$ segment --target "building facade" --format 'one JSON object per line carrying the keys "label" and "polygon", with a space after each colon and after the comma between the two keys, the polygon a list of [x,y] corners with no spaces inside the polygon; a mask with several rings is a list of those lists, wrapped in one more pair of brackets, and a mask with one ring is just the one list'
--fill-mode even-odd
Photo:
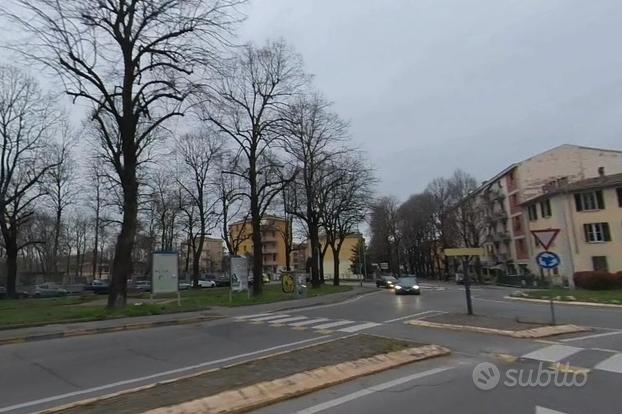
{"label": "building facade", "polygon": [[[523,208],[528,220],[529,231],[536,230],[559,229],[559,233],[548,250],[558,254],[561,260],[560,266],[552,271],[558,284],[565,283],[572,284],[572,276],[575,272],[598,270],[614,272],[622,271],[622,174],[604,175],[598,177],[550,187],[546,193],[523,202]],[[539,272],[534,258],[545,249],[535,237],[528,237],[528,246],[530,259],[530,269],[535,273]]]}
{"label": "building facade", "polygon": [[484,183],[469,197],[475,198],[478,209],[481,213],[482,229],[481,246],[485,248],[486,255],[483,259],[484,267],[500,269],[511,275],[531,272],[533,268],[533,259],[530,246],[530,232],[527,211],[523,207],[524,202],[535,198],[547,192],[549,188],[562,186],[606,174],[622,173],[622,151],[586,147],[565,144],[512,165]]}
{"label": "building facade", "polygon": [[[282,217],[266,215],[262,221],[261,225],[262,243],[262,259],[264,272],[269,273],[275,273],[286,268],[286,241],[291,233],[291,223]],[[236,255],[243,256],[251,257],[253,255],[252,226],[250,220],[233,223],[229,226],[229,236],[234,240],[239,240]]]}
{"label": "building facade", "polygon": [[[351,278],[360,273],[352,270],[353,260],[355,256],[354,249],[356,249],[364,239],[361,233],[352,233],[345,238],[339,253],[339,274],[340,278]],[[329,246],[323,258],[323,269],[325,279],[329,279],[334,277],[334,263],[332,250]],[[305,243],[306,247],[305,254],[307,258],[311,257],[310,243]],[[320,238],[320,242],[324,247],[325,243],[325,239],[322,235]]]}
{"label": "building facade", "polygon": [[[219,274],[223,272],[224,244],[222,239],[218,238],[214,238],[206,236],[204,239],[203,247],[199,263],[199,272],[202,274]],[[182,243],[182,268],[185,273],[192,273],[193,259],[193,255],[192,248],[189,248],[189,242]]]}

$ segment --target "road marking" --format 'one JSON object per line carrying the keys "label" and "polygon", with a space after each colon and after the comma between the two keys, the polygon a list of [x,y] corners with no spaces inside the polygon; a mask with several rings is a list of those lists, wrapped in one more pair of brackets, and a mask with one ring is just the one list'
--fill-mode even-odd
{"label": "road marking", "polygon": [[622,373],[622,354],[616,354],[604,360],[597,364],[594,368],[595,369],[611,372]]}
{"label": "road marking", "polygon": [[364,298],[384,292],[381,290],[375,292],[362,294],[351,299],[346,300],[342,302],[335,303],[322,305],[311,305],[306,307],[294,309],[290,309],[286,310],[290,313],[301,312],[308,310],[312,310],[325,308],[329,307],[340,306],[352,303]]}
{"label": "road marking", "polygon": [[276,315],[273,314],[273,315],[250,319],[249,320],[257,322],[258,321],[266,322],[267,321],[289,317],[289,315],[280,314]]}
{"label": "road marking", "polygon": [[603,333],[584,336],[578,337],[569,338],[560,340],[560,342],[567,342],[578,341],[588,339],[603,337],[609,336],[618,335],[622,334],[622,331],[618,332],[619,331],[615,331],[613,332],[609,332]]}
{"label": "road marking", "polygon": [[358,325],[354,325],[354,326],[341,329],[337,330],[340,332],[344,332],[351,333],[360,331],[366,329],[381,325],[380,323],[370,322],[366,323],[365,323]]}
{"label": "road marking", "polygon": [[443,311],[438,311],[432,310],[430,311],[425,311],[397,318],[384,321],[383,323],[390,323],[416,317],[417,316],[421,316],[426,314],[435,313],[447,313]]}
{"label": "road marking", "polygon": [[542,361],[553,362],[557,362],[583,350],[585,348],[579,348],[570,346],[562,345],[553,345],[537,350],[527,354],[523,355],[522,358],[532,359]]}
{"label": "road marking", "polygon": [[299,316],[297,317],[289,317],[284,319],[280,319],[276,321],[269,321],[269,323],[274,323],[283,324],[289,322],[298,321],[308,319],[306,316]]}
{"label": "road marking", "polygon": [[317,319],[313,319],[301,322],[291,323],[287,325],[294,327],[299,327],[313,324],[328,321],[329,319],[327,318],[315,318]]}
{"label": "road marking", "polygon": [[238,316],[234,317],[235,319],[240,320],[248,319],[265,316],[271,315],[274,313],[259,313],[261,314],[257,314]]}
{"label": "road marking", "polygon": [[400,378],[354,392],[350,394],[321,403],[296,412],[296,414],[313,414],[321,412],[368,395],[404,384],[408,382],[437,374],[454,368],[451,367],[441,367],[418,373]]}
{"label": "road marking", "polygon": [[620,353],[620,351],[618,350],[609,349],[605,348],[600,348],[596,347],[594,348],[588,348],[591,350],[604,352],[613,353]]}
{"label": "road marking", "polygon": [[319,325],[313,327],[313,329],[321,330],[349,324],[355,323],[354,321],[348,320],[342,320],[340,321],[332,322]]}
{"label": "road marking", "polygon": [[311,342],[328,338],[331,336],[327,335],[266,348],[259,350],[205,362],[194,365],[184,367],[140,377],[116,382],[95,387],[53,396],[0,408],[0,413],[4,413],[20,409],[39,405],[81,395],[102,391],[117,387],[150,380],[174,374],[186,372],[229,361],[248,357],[289,347],[300,345]]}
{"label": "road marking", "polygon": [[566,414],[566,413],[554,410],[539,406],[536,406],[535,409],[535,414]]}

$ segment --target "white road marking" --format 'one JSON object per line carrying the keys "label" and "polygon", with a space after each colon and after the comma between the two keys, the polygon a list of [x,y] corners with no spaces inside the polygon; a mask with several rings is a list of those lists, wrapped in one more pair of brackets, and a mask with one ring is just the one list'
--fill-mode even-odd
{"label": "white road marking", "polygon": [[616,331],[612,332],[609,332],[603,333],[584,336],[578,337],[568,338],[560,340],[560,342],[567,342],[578,341],[588,339],[603,337],[609,336],[618,335],[622,334],[622,331]]}
{"label": "white road marking", "polygon": [[341,329],[337,330],[340,332],[354,333],[362,330],[371,328],[380,325],[380,323],[370,322],[361,324],[357,325],[354,325],[354,326]]}
{"label": "white road marking", "polygon": [[297,411],[296,414],[313,414],[318,413],[368,395],[404,384],[408,382],[437,374],[452,369],[451,367],[441,367],[418,373],[400,378],[354,392],[332,400],[327,401],[305,409]]}
{"label": "white road marking", "polygon": [[247,319],[265,316],[271,315],[274,313],[259,313],[261,314],[256,314],[239,316],[233,317],[236,319],[242,320]]}
{"label": "white road marking", "polygon": [[441,314],[442,313],[447,313],[443,311],[438,311],[432,310],[430,311],[425,311],[413,314],[412,314],[397,318],[384,321],[383,323],[390,323],[416,317],[416,316],[420,316],[425,315],[432,313],[437,313]]}
{"label": "white road marking", "polygon": [[595,369],[611,372],[622,373],[622,354],[616,354],[604,360],[597,364],[594,368]]}
{"label": "white road marking", "polygon": [[340,321],[332,322],[315,326],[312,327],[312,329],[326,329],[349,324],[355,323],[354,321],[348,320],[342,320]]}
{"label": "white road marking", "polygon": [[35,406],[68,398],[101,391],[121,386],[151,380],[162,377],[194,370],[217,364],[273,351],[289,347],[300,345],[314,341],[317,341],[331,337],[331,334],[318,337],[312,338],[266,348],[259,350],[210,361],[203,362],[198,364],[161,372],[141,377],[124,380],[95,387],[71,392],[9,406],[1,407],[0,413],[4,413],[24,408]]}
{"label": "white road marking", "polygon": [[330,320],[327,318],[315,318],[317,319],[313,319],[301,322],[292,323],[288,324],[288,326],[297,327],[305,326],[323,322]]}
{"label": "white road marking", "polygon": [[535,414],[566,414],[566,413],[554,410],[539,406],[536,406],[535,409]]}
{"label": "white road marking", "polygon": [[291,315],[281,314],[273,315],[260,317],[258,318],[248,319],[248,320],[256,322],[273,320],[274,319],[279,319],[288,317]]}
{"label": "white road marking", "polygon": [[347,300],[340,302],[322,305],[311,305],[306,307],[294,309],[288,309],[287,312],[292,313],[301,312],[312,309],[312,310],[325,308],[330,307],[340,306],[352,303],[364,298],[384,292],[381,290],[375,292],[363,294]]}
{"label": "white road marking", "polygon": [[583,350],[585,348],[581,348],[563,345],[553,345],[537,350],[527,354],[523,355],[522,358],[532,359],[542,361],[553,362],[557,362],[566,358]]}
{"label": "white road marking", "polygon": [[309,319],[305,316],[299,316],[297,317],[288,317],[284,319],[274,320],[269,321],[269,323],[271,323],[280,324],[289,322],[298,321],[305,319]]}

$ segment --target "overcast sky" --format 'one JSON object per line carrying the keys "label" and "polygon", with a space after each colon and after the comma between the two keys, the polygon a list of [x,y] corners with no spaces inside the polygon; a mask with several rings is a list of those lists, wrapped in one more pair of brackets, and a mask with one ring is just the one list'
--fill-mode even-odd
{"label": "overcast sky", "polygon": [[402,199],[423,189],[432,178],[451,174],[454,169],[462,168],[482,180],[490,177],[509,164],[563,143],[622,149],[622,0],[252,0],[240,34],[243,39],[261,43],[270,38],[283,37],[303,55],[307,70],[316,76],[316,85],[333,101],[338,112],[351,122],[353,139],[370,155],[380,179],[379,193],[393,194]]}

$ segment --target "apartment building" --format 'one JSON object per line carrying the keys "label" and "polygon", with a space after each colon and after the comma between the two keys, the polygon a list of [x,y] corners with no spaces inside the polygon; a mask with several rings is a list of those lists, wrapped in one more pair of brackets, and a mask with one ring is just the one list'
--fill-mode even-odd
{"label": "apartment building", "polygon": [[[286,242],[287,236],[291,231],[291,224],[284,218],[270,215],[266,215],[262,221],[261,225],[262,243],[262,252],[263,270],[267,273],[275,273],[286,268]],[[229,227],[229,231],[231,239],[241,240],[238,247],[237,254],[241,256],[253,256],[252,227],[250,220],[243,221],[232,223]]]}
{"label": "apartment building", "polygon": [[[605,175],[603,169],[598,177],[577,181],[573,183],[551,184],[542,195],[532,198],[521,204],[528,219],[528,231],[536,230],[559,229],[559,233],[548,250],[558,254],[562,260],[559,268],[552,270],[558,285],[563,282],[572,283],[572,275],[578,271],[604,270],[613,272],[622,271],[622,174]],[[535,263],[535,257],[544,250],[542,246],[535,237],[528,237],[528,246],[530,261],[529,268],[536,274],[540,271]]]}
{"label": "apartment building", "polygon": [[565,144],[511,165],[492,178],[484,182],[470,197],[475,197],[478,208],[482,214],[482,225],[483,231],[481,244],[485,249],[487,255],[484,259],[484,266],[490,268],[501,268],[509,274],[518,274],[532,271],[533,263],[529,242],[530,236],[527,216],[527,212],[523,207],[523,203],[547,192],[551,186],[562,186],[606,174],[622,173],[622,151],[595,148]]}
{"label": "apartment building", "polygon": [[[200,273],[218,274],[222,272],[222,267],[224,255],[224,244],[223,239],[206,236],[204,239],[203,247],[199,263],[199,269]],[[192,272],[193,254],[191,247],[189,250],[189,242],[182,243],[182,268],[184,272]]]}
{"label": "apartment building", "polygon": [[[361,233],[352,233],[345,237],[339,253],[339,272],[340,278],[349,278],[355,275],[352,268],[353,259],[355,255],[354,250],[359,246],[361,241],[365,242]],[[326,251],[323,260],[324,279],[329,279],[334,277],[334,263],[333,254],[330,246]],[[311,257],[311,252],[310,243],[305,243],[306,249],[305,253],[307,257]],[[325,243],[325,238],[320,235],[320,242],[323,246]]]}

